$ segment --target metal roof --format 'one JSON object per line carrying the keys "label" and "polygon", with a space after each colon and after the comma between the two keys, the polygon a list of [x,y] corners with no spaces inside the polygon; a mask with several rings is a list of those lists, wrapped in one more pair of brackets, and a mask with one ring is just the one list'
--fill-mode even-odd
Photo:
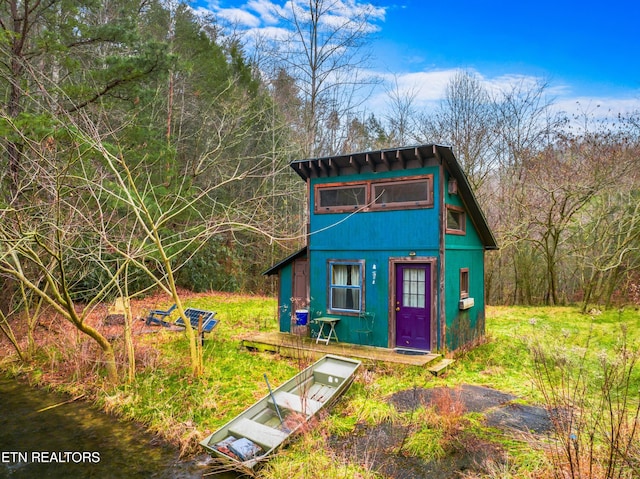
{"label": "metal roof", "polygon": [[261,274],[268,276],[272,275],[277,274],[280,268],[297,259],[301,257],[306,256],[307,252],[307,248],[306,246],[301,249],[295,252],[274,265],[267,270]]}

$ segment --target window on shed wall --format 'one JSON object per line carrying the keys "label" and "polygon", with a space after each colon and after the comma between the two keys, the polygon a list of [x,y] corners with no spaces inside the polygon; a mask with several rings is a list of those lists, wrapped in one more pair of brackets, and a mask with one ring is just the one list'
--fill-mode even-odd
{"label": "window on shed wall", "polygon": [[334,312],[340,312],[357,313],[362,311],[363,289],[363,261],[355,262],[351,262],[329,261],[329,309]]}
{"label": "window on shed wall", "polygon": [[460,299],[464,299],[469,297],[469,268],[460,268]]}
{"label": "window on shed wall", "polygon": [[319,184],[315,186],[314,212],[319,214],[324,213],[349,213],[358,209],[368,212],[386,209],[432,208],[434,203],[433,194],[433,175],[422,175],[418,176],[396,178],[377,181],[367,181],[348,183]]}
{"label": "window on shed wall", "polygon": [[326,187],[317,187],[315,196],[316,212],[329,212],[352,211],[366,204],[367,200],[367,189],[365,184],[359,184],[355,185],[336,186]]}
{"label": "window on shed wall", "polygon": [[446,233],[451,234],[466,235],[466,216],[464,210],[455,206],[447,205],[446,229]]}
{"label": "window on shed wall", "polygon": [[403,298],[402,303],[403,307],[416,308],[424,308],[426,303],[426,270],[423,268],[404,268],[403,273],[402,285],[403,289]]}
{"label": "window on shed wall", "polygon": [[429,176],[424,178],[413,180],[407,180],[388,182],[378,182],[372,183],[373,208],[393,208],[424,207],[433,205],[432,185],[433,177]]}

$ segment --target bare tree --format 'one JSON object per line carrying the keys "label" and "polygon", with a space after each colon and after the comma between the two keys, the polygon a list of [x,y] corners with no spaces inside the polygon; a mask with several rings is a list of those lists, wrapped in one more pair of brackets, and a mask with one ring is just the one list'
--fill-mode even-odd
{"label": "bare tree", "polygon": [[[73,291],[90,266],[88,258],[101,253],[103,249],[87,242],[91,238],[87,230],[89,213],[83,192],[84,183],[78,181],[72,172],[75,161],[65,164],[59,162],[56,142],[50,137],[42,143],[21,135],[21,130],[9,116],[2,116],[5,123],[12,126],[25,148],[19,171],[24,187],[22,192],[0,208],[0,275],[11,279],[40,299],[81,332],[95,341],[102,351],[108,379],[112,382],[117,382],[117,372],[113,347],[104,335],[86,321],[90,312],[113,289],[113,281],[108,281],[92,293],[92,300],[81,306],[74,297]],[[31,305],[27,303],[23,306],[27,308]]]}
{"label": "bare tree", "polygon": [[[382,14],[382,10],[368,3],[346,2],[339,0],[288,1],[288,9],[282,9],[283,18],[288,24],[292,33],[278,53],[288,73],[295,79],[303,102],[302,117],[306,137],[304,141],[304,155],[309,156],[328,154],[340,148],[344,133],[336,136],[335,131],[345,132],[350,119],[370,94],[369,88],[378,81],[366,74],[364,68],[368,63],[370,56],[366,49],[366,41],[375,29],[372,23]],[[324,135],[325,131],[334,131],[334,136],[328,138]]]}
{"label": "bare tree", "polygon": [[493,99],[495,137],[491,151],[494,158],[491,179],[480,198],[487,211],[489,220],[499,239],[502,250],[491,259],[487,276],[496,279],[492,284],[502,301],[531,303],[537,301],[536,296],[540,277],[546,277],[539,258],[531,243],[525,241],[529,236],[529,225],[525,204],[529,204],[527,187],[531,179],[526,176],[526,167],[538,153],[555,141],[564,121],[563,116],[557,117],[551,112],[551,101],[547,96],[547,84],[542,81],[531,82],[523,79],[494,94]]}
{"label": "bare tree", "polygon": [[581,288],[584,292],[581,307],[583,313],[588,311],[590,304],[609,304],[613,293],[623,282],[631,272],[640,268],[640,199],[635,191],[614,191],[610,190],[601,194],[597,201],[593,201],[580,214],[575,223],[572,254],[581,270]]}
{"label": "bare tree", "polygon": [[497,158],[495,153],[498,136],[498,118],[496,104],[479,79],[474,73],[467,71],[460,71],[452,78],[447,86],[445,98],[435,113],[421,118],[419,131],[422,141],[431,141],[451,145],[454,149],[473,188],[482,196],[483,186],[497,165]]}
{"label": "bare tree", "polygon": [[[620,188],[619,179],[625,177],[632,168],[632,157],[611,140],[606,132],[585,132],[577,137],[569,137],[550,146],[526,162],[523,171],[523,195],[518,199],[528,229],[525,241],[535,246],[546,268],[546,283],[545,302],[557,305],[560,301],[560,278],[564,275],[563,283],[568,283],[570,272],[564,267],[571,252],[570,241],[575,240],[579,229],[586,226],[579,223],[586,220],[589,210],[599,210],[594,206],[603,201],[607,202],[614,197],[609,195],[613,188]],[[598,238],[602,248],[607,241],[615,241],[614,236]],[[629,245],[624,240],[616,254],[621,254]],[[591,263],[600,261],[593,255]],[[636,219],[626,226],[634,227]],[[633,233],[629,239],[633,245],[634,239]],[[590,227],[597,227],[597,219]]]}
{"label": "bare tree", "polygon": [[415,137],[417,112],[415,105],[415,100],[418,94],[418,90],[415,86],[403,92],[398,82],[398,77],[394,75],[393,86],[387,89],[388,105],[388,111],[385,118],[388,126],[388,135],[389,144],[384,146],[389,147],[396,145],[405,145],[410,143]]}

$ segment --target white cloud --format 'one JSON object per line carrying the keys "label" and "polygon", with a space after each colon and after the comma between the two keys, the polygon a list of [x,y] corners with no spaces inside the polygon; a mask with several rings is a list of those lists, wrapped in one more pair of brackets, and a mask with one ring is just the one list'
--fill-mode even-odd
{"label": "white cloud", "polygon": [[281,41],[286,39],[290,35],[290,31],[284,28],[280,27],[272,26],[268,26],[270,27],[265,27],[250,29],[246,31],[246,35],[254,40]]}
{"label": "white cloud", "polygon": [[635,113],[640,112],[640,91],[637,97],[616,98],[612,97],[590,97],[586,96],[562,98],[555,102],[554,107],[558,110],[579,118],[589,117],[595,120],[600,119],[610,119],[614,118],[619,114],[623,116]]}
{"label": "white cloud", "polygon": [[[236,8],[223,8],[218,0],[209,0],[207,10],[218,16],[235,24],[252,28],[277,25],[287,18],[292,18],[292,7],[301,13],[308,9],[308,0],[289,0],[285,2],[272,0],[250,0],[243,5]],[[338,0],[331,2],[331,9],[323,13],[322,20],[325,24],[333,27],[343,25],[347,22],[356,18],[369,18],[369,30],[374,31],[379,29],[375,22],[384,22],[386,7],[377,7],[371,3],[363,3],[356,0]]]}
{"label": "white cloud", "polygon": [[236,26],[253,28],[261,26],[261,20],[255,15],[244,9],[236,8],[228,8],[226,9],[218,9],[215,13],[216,16],[225,20]]}
{"label": "white cloud", "polygon": [[[368,103],[375,110],[384,109],[389,101],[388,89],[396,90],[399,95],[413,98],[414,107],[418,110],[429,110],[433,108],[446,98],[447,87],[451,81],[461,70],[456,67],[451,69],[438,69],[399,73],[392,74],[388,72],[378,75],[384,79],[384,84],[378,88]],[[518,85],[525,87],[537,85],[542,79],[537,77],[518,74],[505,74],[491,77],[474,70],[469,70],[490,94],[497,94],[502,91],[506,91]],[[566,92],[566,88],[562,86],[548,87],[547,94],[552,98]]]}
{"label": "white cloud", "polygon": [[275,25],[281,21],[281,7],[269,0],[251,0],[246,4],[247,8],[255,12],[264,24],[269,25]]}
{"label": "white cloud", "polygon": [[[430,111],[446,98],[447,85],[461,69],[449,69],[435,70],[391,74],[387,72],[379,75],[385,82],[379,86],[366,104],[368,109],[377,114],[389,109],[389,89],[396,90],[402,96],[408,97],[413,96],[413,106],[418,111]],[[582,116],[586,114],[593,119],[613,119],[619,114],[624,115],[640,111],[640,90],[637,95],[624,98],[587,96],[575,96],[568,84],[554,84],[549,82],[545,89],[547,98],[553,111],[565,113],[571,116]],[[545,81],[545,78],[514,73],[491,76],[471,69],[487,91],[495,95],[521,85],[525,90],[529,87],[534,87]]]}
{"label": "white cloud", "polygon": [[[223,8],[218,0],[209,0],[208,10],[216,16],[233,24],[235,34],[242,32],[246,37],[248,47],[255,46],[259,49],[267,42],[277,43],[289,36],[283,19],[291,16],[292,8],[308,9],[308,0],[247,0],[245,4],[237,8]],[[384,78],[384,84],[377,87],[366,103],[367,109],[377,114],[387,109],[389,102],[388,89],[397,85],[399,95],[413,96],[416,110],[431,110],[445,98],[447,85],[460,70],[457,68],[430,70],[410,71],[392,74],[388,72],[362,71],[356,73],[360,75]],[[548,81],[546,91],[547,98],[554,101],[553,109],[571,114],[578,114],[588,108],[592,109],[591,114],[606,117],[640,110],[640,90],[636,98],[578,97],[572,91],[570,85]],[[378,7],[373,3],[357,0],[331,0],[331,11],[325,17],[326,23],[334,27],[366,13],[370,21],[369,25],[370,31],[376,30],[384,21],[388,9],[401,7]],[[487,74],[483,72],[471,70],[490,93],[497,94],[519,85],[525,88],[538,85],[546,79],[530,75],[515,73]],[[404,64],[408,69],[418,64],[416,57]]]}

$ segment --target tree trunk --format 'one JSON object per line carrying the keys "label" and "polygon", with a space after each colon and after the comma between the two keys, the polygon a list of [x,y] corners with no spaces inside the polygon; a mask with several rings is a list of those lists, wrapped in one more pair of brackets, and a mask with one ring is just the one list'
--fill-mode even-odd
{"label": "tree trunk", "polygon": [[115,354],[112,345],[99,331],[79,320],[74,310],[72,313],[72,321],[80,331],[87,335],[96,341],[102,350],[108,382],[113,385],[118,384],[117,365],[116,367]]}

